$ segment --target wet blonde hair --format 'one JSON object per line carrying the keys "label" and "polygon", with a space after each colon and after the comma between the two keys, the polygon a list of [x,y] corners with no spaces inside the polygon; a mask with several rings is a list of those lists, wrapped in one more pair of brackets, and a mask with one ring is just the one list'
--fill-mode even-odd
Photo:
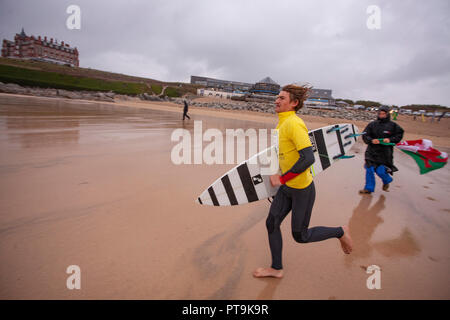
{"label": "wet blonde hair", "polygon": [[283,91],[288,92],[290,96],[290,100],[294,102],[298,100],[298,104],[294,107],[295,112],[301,109],[304,105],[304,101],[308,98],[309,92],[312,87],[309,85],[304,85],[290,84],[285,86],[280,90]]}

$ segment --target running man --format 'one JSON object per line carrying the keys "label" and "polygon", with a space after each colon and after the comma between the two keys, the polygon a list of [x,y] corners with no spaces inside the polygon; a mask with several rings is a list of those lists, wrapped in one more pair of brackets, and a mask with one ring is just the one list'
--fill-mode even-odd
{"label": "running man", "polygon": [[348,226],[336,227],[318,227],[308,228],[315,199],[315,187],[309,167],[314,163],[313,151],[307,128],[302,119],[297,116],[295,112],[303,107],[309,88],[305,86],[288,85],[283,87],[275,102],[275,111],[278,115],[279,122],[276,128],[279,132],[279,162],[282,173],[281,177],[277,174],[270,177],[271,185],[280,187],[272,202],[266,222],[272,259],[272,265],[268,268],[258,268],[253,273],[254,277],[274,277],[279,278],[283,276],[282,253],[282,238],[280,226],[287,214],[292,210],[291,222],[292,234],[295,240],[300,243],[305,243],[321,241],[331,238],[339,238],[344,253],[349,254],[352,250],[352,243]]}
{"label": "running man", "polygon": [[382,106],[378,111],[378,116],[377,120],[370,122],[364,130],[365,134],[362,136],[363,140],[368,146],[365,155],[365,163],[366,175],[364,188],[358,192],[361,194],[369,194],[375,191],[375,173],[382,179],[383,185],[382,189],[387,192],[390,184],[394,179],[389,175],[398,170],[393,163],[393,146],[380,144],[380,139],[386,143],[397,143],[401,141],[404,131],[398,124],[390,120],[389,106]]}

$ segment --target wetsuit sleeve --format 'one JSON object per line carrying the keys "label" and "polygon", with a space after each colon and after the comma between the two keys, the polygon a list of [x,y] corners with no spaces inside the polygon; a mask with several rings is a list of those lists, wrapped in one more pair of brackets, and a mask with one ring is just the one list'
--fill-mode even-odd
{"label": "wetsuit sleeve", "polygon": [[394,133],[390,138],[389,138],[392,143],[398,143],[402,140],[404,132],[404,131],[398,124],[394,123],[395,124]]}
{"label": "wetsuit sleeve", "polygon": [[280,177],[280,182],[283,184],[299,175],[300,174],[305,171],[314,163],[315,159],[312,146],[311,146],[300,150],[298,150],[299,154],[299,158],[295,164],[285,173]]}

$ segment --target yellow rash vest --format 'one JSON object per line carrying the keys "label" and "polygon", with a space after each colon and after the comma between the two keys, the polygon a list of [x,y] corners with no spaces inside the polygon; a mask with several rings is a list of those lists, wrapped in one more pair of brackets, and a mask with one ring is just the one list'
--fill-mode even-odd
{"label": "yellow rash vest", "polygon": [[[295,115],[295,111],[289,111],[278,113],[279,122],[276,128],[278,132],[279,161],[280,167],[283,174],[292,168],[293,165],[298,161],[300,156],[298,150],[313,146],[310,141],[307,128],[302,119]],[[303,189],[309,186],[313,179],[310,170],[308,169],[284,183],[289,187],[299,189]]]}

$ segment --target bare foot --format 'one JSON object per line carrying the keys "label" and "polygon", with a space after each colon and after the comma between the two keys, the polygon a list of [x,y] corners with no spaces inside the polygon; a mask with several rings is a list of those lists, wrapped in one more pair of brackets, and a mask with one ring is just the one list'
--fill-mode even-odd
{"label": "bare foot", "polygon": [[268,277],[282,278],[283,276],[283,270],[278,270],[271,268],[258,268],[253,272],[253,276],[257,278]]}
{"label": "bare foot", "polygon": [[339,239],[341,244],[342,250],[345,252],[343,253],[350,254],[352,251],[352,239],[350,235],[349,227],[346,225],[345,225],[341,227],[344,231],[344,235],[340,238]]}

